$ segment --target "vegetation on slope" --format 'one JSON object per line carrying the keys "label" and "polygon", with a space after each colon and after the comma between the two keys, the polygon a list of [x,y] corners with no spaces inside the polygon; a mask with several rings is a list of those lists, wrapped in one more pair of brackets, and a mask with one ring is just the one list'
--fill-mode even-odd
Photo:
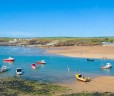
{"label": "vegetation on slope", "polygon": [[9,78],[5,79],[2,79],[0,82],[0,96],[53,96],[60,95],[66,92],[67,89],[63,87],[56,85],[45,83],[41,83],[36,81],[30,80],[26,80],[18,78]]}
{"label": "vegetation on slope", "polygon": [[81,38],[67,37],[49,37],[51,38],[47,37],[45,38],[27,38],[29,39],[25,38],[0,38],[0,44],[1,42],[5,43],[3,42],[8,42],[14,39],[18,39],[17,40],[15,44],[25,43],[27,45],[45,45],[49,44],[49,43],[54,45],[55,46],[88,46],[101,45],[103,41],[104,42],[112,42],[110,43],[114,42],[114,38],[108,37],[109,38],[105,37],[101,37],[97,38],[99,37],[87,38]]}
{"label": "vegetation on slope", "polygon": [[11,78],[1,79],[0,82],[0,96],[114,96],[114,94],[109,92],[101,93],[96,92],[94,93],[89,93],[85,92],[79,93],[72,93],[72,90],[69,89],[61,86],[48,83],[41,83],[37,81],[29,80],[22,79],[15,77]]}

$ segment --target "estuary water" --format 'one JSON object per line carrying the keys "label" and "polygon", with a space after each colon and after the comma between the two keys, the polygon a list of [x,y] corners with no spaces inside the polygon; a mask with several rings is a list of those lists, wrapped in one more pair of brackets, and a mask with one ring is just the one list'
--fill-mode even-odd
{"label": "estuary water", "polygon": [[[4,65],[8,67],[10,69],[6,72],[2,73],[0,73],[0,78],[5,78],[10,77],[17,76],[16,73],[16,69],[18,68],[22,68],[23,72],[24,73],[20,76],[17,77],[22,78],[37,80],[43,82],[60,83],[76,81],[75,75],[76,73],[80,73],[84,75],[89,76],[92,78],[97,77],[95,76],[100,76],[104,75],[113,76],[114,74],[114,67],[113,69],[114,64],[114,60],[110,60],[96,59],[93,61],[87,61],[87,58],[77,58],[62,56],[54,54],[50,54],[45,51],[45,49],[37,48],[20,47],[12,46],[1,46],[0,49],[0,67],[2,67]],[[41,60],[45,60],[46,62],[47,63],[43,65],[37,64],[37,66],[40,67],[36,69],[32,69],[31,65],[32,63],[36,63],[36,61],[40,61]],[[111,63],[112,65],[112,69],[102,70],[101,71],[100,66],[104,65],[107,63]],[[11,63],[12,62],[3,62],[3,58],[13,57],[14,59],[15,57],[15,61]]]}

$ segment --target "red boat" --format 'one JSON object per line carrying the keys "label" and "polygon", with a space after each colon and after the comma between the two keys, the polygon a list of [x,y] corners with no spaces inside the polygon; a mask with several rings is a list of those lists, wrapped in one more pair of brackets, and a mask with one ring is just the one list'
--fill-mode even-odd
{"label": "red boat", "polygon": [[38,67],[34,64],[31,65],[33,69],[36,69]]}
{"label": "red boat", "polygon": [[35,62],[38,64],[45,64],[47,63],[43,60]]}
{"label": "red boat", "polygon": [[10,57],[6,59],[3,59],[3,61],[10,62],[12,62],[16,59]]}

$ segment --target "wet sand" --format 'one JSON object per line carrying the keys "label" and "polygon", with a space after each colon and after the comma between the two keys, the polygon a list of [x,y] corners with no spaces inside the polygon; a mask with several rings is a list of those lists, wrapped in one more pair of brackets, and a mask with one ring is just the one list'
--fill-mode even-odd
{"label": "wet sand", "polygon": [[[48,49],[47,52],[52,53],[53,53],[66,56],[74,57],[89,58],[104,58],[104,57],[108,59],[114,59],[114,46],[75,46],[73,47],[61,47],[54,49],[55,48],[51,49]],[[73,89],[74,92],[80,92],[84,91],[91,92],[113,92],[114,94],[114,77],[112,76],[103,76],[94,78],[89,82],[87,82],[87,83],[76,80],[77,81],[63,84],[60,85]]]}
{"label": "wet sand", "polygon": [[62,86],[67,87],[74,90],[72,91],[76,93],[79,92],[110,92],[114,93],[114,77],[112,76],[102,76],[100,77],[93,78],[90,82],[84,82],[76,80],[76,82],[72,82],[63,84],[61,84]]}

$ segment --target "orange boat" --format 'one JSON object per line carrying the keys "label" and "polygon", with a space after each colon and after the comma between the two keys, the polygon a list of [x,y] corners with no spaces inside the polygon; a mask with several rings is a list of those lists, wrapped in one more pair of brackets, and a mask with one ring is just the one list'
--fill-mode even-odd
{"label": "orange boat", "polygon": [[3,61],[10,62],[12,62],[16,59],[10,57],[6,59],[3,59]]}
{"label": "orange boat", "polygon": [[43,60],[35,62],[38,64],[45,64],[47,63]]}

